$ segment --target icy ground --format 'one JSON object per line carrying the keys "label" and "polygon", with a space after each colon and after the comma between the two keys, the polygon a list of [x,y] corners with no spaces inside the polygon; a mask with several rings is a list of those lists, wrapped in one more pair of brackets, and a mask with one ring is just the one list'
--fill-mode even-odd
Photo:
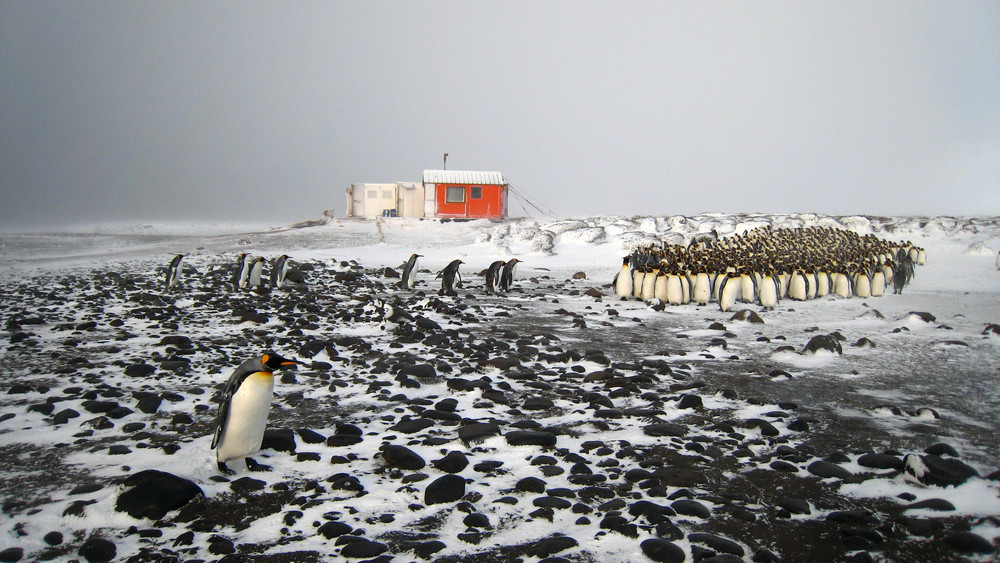
{"label": "icy ground", "polygon": [[[326,554],[352,555],[325,523],[341,523],[397,561],[425,558],[538,561],[549,554],[571,560],[648,560],[649,538],[672,542],[690,561],[714,552],[748,560],[776,555],[788,561],[834,561],[860,554],[892,561],[991,560],[1000,531],[997,481],[984,478],[1000,467],[1000,337],[983,332],[989,323],[1000,323],[1000,219],[707,215],[692,217],[585,218],[550,221],[327,220],[316,226],[270,230],[171,225],[118,226],[73,233],[0,234],[5,345],[0,353],[0,472],[3,476],[0,548],[20,549],[23,559],[76,560],[108,541],[121,560],[210,560],[232,553],[263,561],[313,560]],[[636,301],[616,302],[608,285],[630,248],[662,240],[679,244],[714,229],[722,236],[762,226],[833,226],[925,247],[929,258],[902,296],[784,302],[773,312],[759,311],[763,325],[734,320],[714,307],[676,306],[659,313]],[[278,382],[269,428],[295,430],[293,452],[266,448],[257,459],[274,469],[220,480],[209,448],[218,390],[236,364],[267,347],[314,363]],[[158,519],[135,518],[115,509],[126,477],[145,469],[159,469],[196,483],[205,495]],[[894,470],[876,470],[861,463],[863,454],[914,455],[943,442],[980,475],[957,486],[923,485]],[[307,267],[305,284],[262,294],[232,291],[226,286],[227,270],[239,251],[272,258],[284,253]],[[459,502],[426,505],[426,487],[449,473],[431,463],[453,450],[467,458],[465,494]],[[476,274],[494,260],[515,256],[523,261],[512,294],[487,298]],[[436,324],[418,338],[381,318],[371,299],[398,299],[403,308]],[[424,255],[418,293],[400,292],[383,268],[397,268],[413,251]],[[433,272],[459,257],[466,283],[458,298],[436,298]],[[419,472],[389,468],[378,449],[385,444],[407,446],[429,463]],[[161,268],[179,251],[193,268],[177,291],[163,292]],[[844,336],[844,355],[799,353],[812,335],[836,332]],[[540,430],[557,436],[555,447],[509,444],[511,431]],[[456,430],[474,422],[498,425],[480,441],[461,441]],[[994,545],[992,555],[963,547],[967,531]],[[643,513],[642,500],[675,509],[668,519]],[[840,513],[859,509],[876,521],[841,523]],[[817,476],[819,461],[832,463],[851,476]],[[653,436],[655,424],[677,424],[677,435]],[[396,425],[409,419],[433,422],[410,433]],[[545,481],[538,492],[517,487],[526,476]],[[430,365],[435,373],[408,374],[407,366]],[[914,503],[938,500],[939,510],[911,507]],[[152,372],[131,376],[134,365],[153,365]],[[852,346],[865,337],[876,347]]]}

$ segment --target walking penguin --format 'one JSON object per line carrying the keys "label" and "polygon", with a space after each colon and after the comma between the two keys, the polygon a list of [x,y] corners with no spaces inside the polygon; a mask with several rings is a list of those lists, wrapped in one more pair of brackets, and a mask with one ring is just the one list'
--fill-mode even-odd
{"label": "walking penguin", "polygon": [[273,371],[286,366],[303,365],[299,361],[284,358],[270,351],[261,356],[249,359],[237,367],[227,382],[221,399],[215,432],[211,447],[216,450],[218,468],[225,473],[232,473],[226,465],[228,461],[245,458],[248,470],[265,470],[269,468],[257,464],[250,456],[256,454],[260,449],[272,399],[274,383]]}
{"label": "walking penguin", "polygon": [[165,284],[165,288],[168,290],[179,283],[182,272],[183,265],[182,264],[184,256],[183,254],[177,254],[170,263],[167,270]]}

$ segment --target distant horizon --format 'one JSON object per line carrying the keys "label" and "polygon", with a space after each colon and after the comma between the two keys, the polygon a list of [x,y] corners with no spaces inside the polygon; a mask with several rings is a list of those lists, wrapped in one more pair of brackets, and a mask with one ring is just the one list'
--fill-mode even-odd
{"label": "distant horizon", "polygon": [[[191,230],[191,236],[197,236],[214,228],[213,233],[227,234],[248,232],[251,227],[255,232],[322,226],[323,212],[316,216],[282,223],[216,219],[140,218],[102,221],[68,222],[52,225],[24,225],[6,224],[0,225],[0,234],[79,234],[112,235],[132,234],[141,235],[144,228],[154,229],[168,227],[177,230]],[[552,222],[568,220],[582,220],[599,218],[618,219],[666,218],[675,217],[695,218],[712,216],[781,217],[811,216],[837,218],[861,217],[868,219],[888,218],[895,219],[957,219],[1000,220],[1000,215],[938,215],[834,214],[811,212],[772,213],[766,212],[744,212],[732,213],[707,211],[693,214],[651,214],[625,215],[613,214],[546,217],[532,216],[511,216],[501,219],[475,219],[428,217],[388,218],[334,216],[333,221],[411,221],[462,222],[481,221],[500,222],[508,220],[533,220],[541,222]],[[317,225],[298,226],[300,223],[313,223]],[[121,232],[123,228],[134,232]],[[149,234],[163,234],[158,231]]]}

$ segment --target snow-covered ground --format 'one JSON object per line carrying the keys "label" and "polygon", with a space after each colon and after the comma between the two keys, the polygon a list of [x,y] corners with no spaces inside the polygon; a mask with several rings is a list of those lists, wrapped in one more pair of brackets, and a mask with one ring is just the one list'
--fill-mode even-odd
{"label": "snow-covered ground", "polygon": [[[0,235],[0,282],[6,295],[0,317],[10,342],[0,348],[0,473],[5,477],[0,553],[9,545],[26,559],[76,560],[107,539],[119,557],[211,559],[232,550],[258,560],[312,560],[319,554],[349,555],[342,540],[317,532],[325,522],[342,522],[401,561],[422,557],[416,544],[443,543],[429,558],[541,559],[549,553],[572,560],[644,560],[669,541],[692,561],[709,549],[749,560],[764,549],[790,560],[832,560],[861,550],[891,560],[988,559],[996,555],[958,547],[969,530],[988,543],[1000,536],[998,484],[987,477],[1000,467],[1000,337],[983,330],[1000,320],[1000,218],[831,217],[816,215],[705,215],[690,217],[589,217],[572,219],[448,222],[415,219],[323,220],[312,226],[291,228],[185,225],[106,226],[69,233],[9,233]],[[616,301],[609,284],[632,248],[662,242],[682,244],[714,230],[721,238],[767,225],[777,229],[826,225],[924,247],[929,257],[901,296],[783,302],[772,312],[748,305],[765,323],[750,324],[710,306],[683,305],[656,312],[640,301]],[[216,391],[239,362],[270,347],[293,357],[313,342],[325,343],[307,359],[317,363],[277,384],[270,428],[313,430],[324,440],[314,445],[297,433],[295,454],[265,449],[257,458],[274,469],[220,480],[210,449]],[[161,519],[135,518],[114,508],[126,489],[119,480],[145,469],[159,469],[199,485],[205,499],[189,503],[205,515],[173,511]],[[978,475],[957,486],[927,485],[905,472],[871,469],[862,456],[886,453],[899,459],[937,443],[947,443]],[[308,268],[306,284],[261,295],[228,289],[228,270],[239,251],[272,258],[284,253]],[[462,502],[426,505],[425,489],[447,471],[387,469],[378,449],[385,444],[406,446],[429,462],[459,450],[471,463],[456,473],[467,481]],[[390,300],[435,323],[449,345],[405,338],[406,332],[380,318],[372,299]],[[503,297],[484,296],[479,273],[493,260],[520,258],[516,290]],[[413,251],[422,254],[419,294],[397,290],[383,268],[397,268]],[[665,506],[693,499],[712,515],[675,514],[669,526],[635,508],[642,500]],[[433,274],[460,257],[466,285],[457,298],[436,296]],[[409,434],[394,426],[450,398],[457,402],[428,428]],[[177,291],[162,291],[162,269],[179,252],[193,268]],[[811,336],[836,332],[844,336],[844,354],[801,354]],[[519,430],[553,430],[557,446],[511,446],[507,434]],[[463,443],[454,433],[471,422],[499,424],[482,442]],[[880,522],[837,527],[840,511],[863,508]],[[436,366],[435,377],[399,377],[404,364]],[[817,462],[832,463],[857,478],[819,477]],[[648,427],[669,422],[687,428],[680,436],[657,436]],[[524,477],[542,478],[544,495],[517,488]],[[907,506],[937,499],[952,505],[945,512]],[[659,474],[657,485],[625,476],[637,469]],[[125,372],[138,363],[158,367],[144,378]],[[363,439],[345,448],[335,437],[356,432]],[[137,405],[151,394],[162,398],[149,413]],[[711,533],[740,545],[708,541],[698,533]],[[597,393],[614,406],[604,410],[587,393]],[[600,486],[578,477],[583,474],[605,475]],[[789,509],[798,500],[807,502],[808,515]],[[699,407],[680,408],[688,395],[698,397]],[[697,473],[690,483],[669,469]],[[177,336],[190,339],[190,347],[172,344]],[[864,337],[876,347],[851,346]],[[57,419],[66,408],[78,416]]]}

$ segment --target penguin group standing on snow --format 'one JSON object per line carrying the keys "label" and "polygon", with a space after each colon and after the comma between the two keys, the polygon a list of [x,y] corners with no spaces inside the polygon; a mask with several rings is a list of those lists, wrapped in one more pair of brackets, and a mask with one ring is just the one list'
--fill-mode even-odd
{"label": "penguin group standing on snow", "polygon": [[677,305],[694,302],[700,305],[717,302],[721,311],[730,311],[738,302],[759,304],[766,309],[774,309],[781,299],[806,300],[832,295],[848,298],[853,296],[865,298],[882,296],[889,287],[899,294],[914,276],[914,267],[925,263],[926,251],[909,242],[893,243],[879,239],[873,235],[862,236],[849,231],[824,227],[781,229],[762,227],[721,240],[715,236],[696,237],[688,246],[672,244],[637,249],[623,259],[622,265],[612,284],[616,295],[622,299],[658,300],[664,304]]}

